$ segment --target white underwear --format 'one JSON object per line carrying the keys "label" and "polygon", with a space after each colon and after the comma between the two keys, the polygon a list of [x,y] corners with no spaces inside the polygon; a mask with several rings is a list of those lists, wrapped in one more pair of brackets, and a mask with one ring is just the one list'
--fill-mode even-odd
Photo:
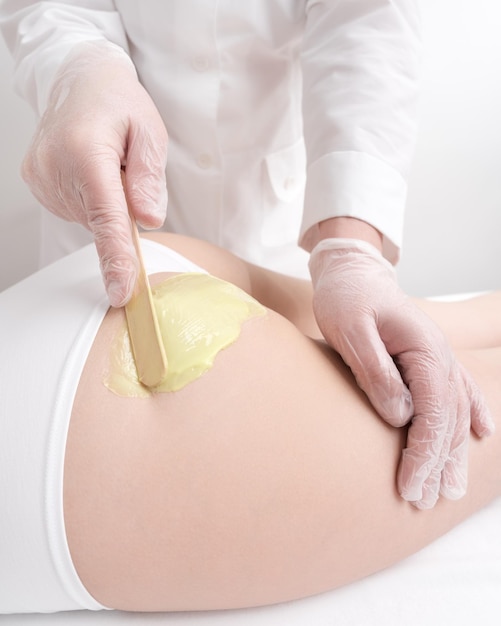
{"label": "white underwear", "polygon": [[[50,612],[83,609],[99,610],[105,608],[91,597],[82,584],[73,565],[66,539],[63,511],[63,473],[66,439],[76,389],[91,346],[109,305],[105,293],[94,246],[90,245],[54,263],[0,294],[0,613]],[[157,243],[143,240],[143,253],[148,273],[164,271],[186,272],[203,270],[175,252]]]}

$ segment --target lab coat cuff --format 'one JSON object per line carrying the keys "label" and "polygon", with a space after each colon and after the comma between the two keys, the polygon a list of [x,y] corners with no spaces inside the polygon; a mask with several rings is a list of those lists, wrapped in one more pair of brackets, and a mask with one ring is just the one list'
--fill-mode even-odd
{"label": "lab coat cuff", "polygon": [[299,245],[309,252],[313,245],[315,229],[320,222],[333,217],[344,216],[356,218],[370,224],[383,234],[383,256],[394,265],[398,261],[403,234],[404,213],[407,191],[407,183],[399,172],[383,161],[366,153],[349,151],[326,154],[308,167],[303,219],[300,232]]}

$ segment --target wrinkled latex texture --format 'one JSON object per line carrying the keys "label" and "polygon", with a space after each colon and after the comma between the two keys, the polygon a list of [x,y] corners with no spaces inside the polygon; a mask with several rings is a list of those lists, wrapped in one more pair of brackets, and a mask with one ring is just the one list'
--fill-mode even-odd
{"label": "wrinkled latex texture", "polygon": [[494,429],[491,416],[478,387],[453,354],[443,333],[433,321],[417,307],[398,285],[395,270],[371,244],[357,240],[336,238],[321,241],[311,253],[310,267],[314,288],[314,312],[320,328],[327,342],[336,350],[351,369],[359,386],[366,394],[379,415],[391,425],[397,427],[410,423],[406,446],[402,454],[397,474],[397,487],[402,497],[420,509],[432,509],[440,495],[450,499],[458,499],[466,493],[467,480],[468,448],[471,427],[478,436],[490,435]]}
{"label": "wrinkled latex texture", "polygon": [[51,90],[47,108],[38,125],[34,138],[23,163],[22,174],[34,195],[44,207],[63,219],[80,223],[92,232],[100,260],[103,277],[110,302],[114,306],[122,306],[130,298],[137,276],[137,261],[131,237],[130,221],[120,173],[121,167],[126,167],[127,194],[132,213],[140,225],[146,228],[156,228],[162,225],[166,215],[167,196],[165,169],[167,154],[167,133],[161,117],[151,99],[139,82],[133,64],[124,51],[108,43],[92,42],[77,45],[58,72]]}

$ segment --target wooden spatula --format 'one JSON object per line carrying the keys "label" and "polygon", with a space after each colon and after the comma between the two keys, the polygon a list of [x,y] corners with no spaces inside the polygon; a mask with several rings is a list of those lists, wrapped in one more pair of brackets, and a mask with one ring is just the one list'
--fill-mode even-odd
{"label": "wooden spatula", "polygon": [[[157,317],[153,302],[150,285],[144,266],[139,235],[135,219],[127,201],[134,245],[139,263],[138,274],[132,297],[125,307],[125,311],[133,354],[136,365],[139,380],[147,387],[155,387],[164,379],[167,373],[167,360],[161,336]],[[122,182],[127,200],[127,194],[124,172],[122,170]]]}

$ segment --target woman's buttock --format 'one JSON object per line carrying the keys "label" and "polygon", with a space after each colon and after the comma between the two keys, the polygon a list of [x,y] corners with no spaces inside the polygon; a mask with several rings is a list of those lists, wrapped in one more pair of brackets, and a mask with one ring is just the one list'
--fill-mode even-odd
{"label": "woman's buttock", "polygon": [[[335,476],[345,474],[355,446],[361,413],[371,423],[368,434],[385,431],[339,360],[324,346],[306,338],[286,319],[257,305],[237,320],[238,331],[214,356],[212,363],[174,391],[134,394],[137,381],[113,388],[109,368],[116,368],[117,337],[122,337],[125,320],[122,310],[109,310],[90,352],[75,399],[67,443],[64,486],[65,521],[70,550],[78,573],[90,593],[105,606],[135,610],[163,610],[202,609],[253,602],[250,581],[262,580],[256,589],[256,603],[267,602],[266,564],[285,568],[294,555],[310,560],[319,551],[302,535],[336,504],[346,486]],[[214,311],[204,298],[204,306],[198,308],[197,316],[211,318],[207,325],[214,334]],[[234,311],[224,322],[230,325]]]}

